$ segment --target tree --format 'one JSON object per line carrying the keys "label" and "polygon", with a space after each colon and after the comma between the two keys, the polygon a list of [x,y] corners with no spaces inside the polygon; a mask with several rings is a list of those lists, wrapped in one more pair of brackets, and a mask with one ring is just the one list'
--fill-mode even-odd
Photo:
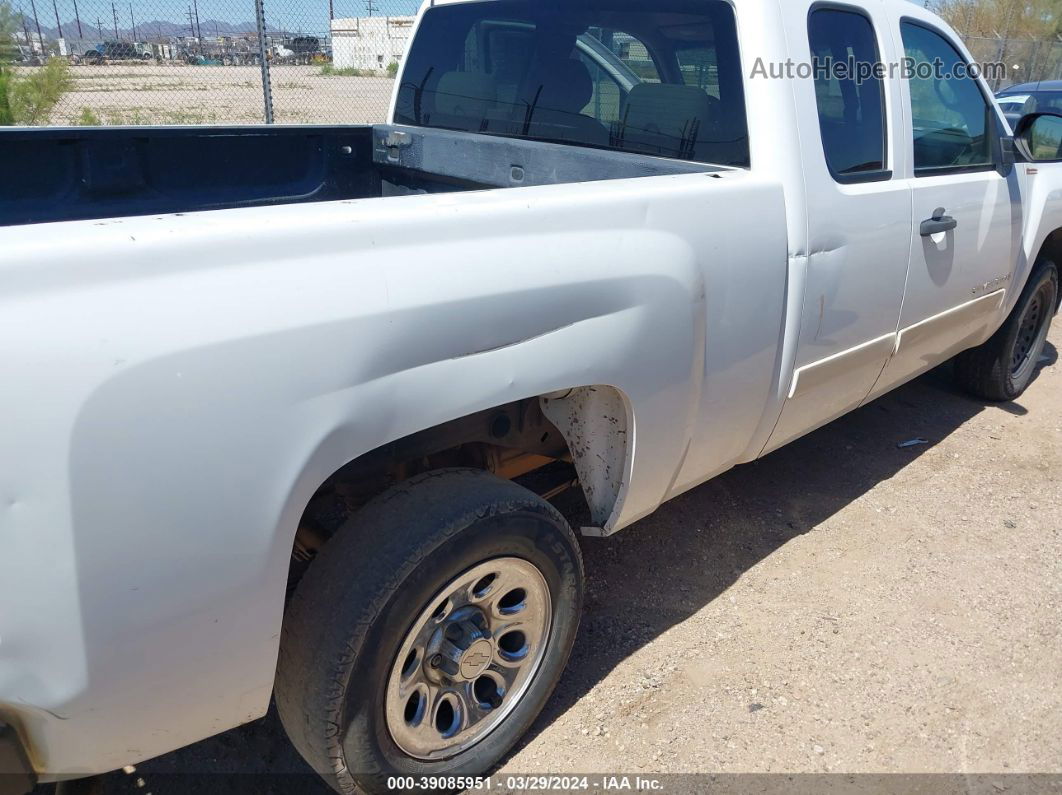
{"label": "tree", "polygon": [[[1000,62],[1008,66],[1009,80],[1021,82],[1058,77],[1062,66],[1059,59],[1061,45],[1057,43],[1062,33],[1062,0],[935,0],[933,8],[957,30],[980,62]],[[996,90],[1002,86],[1002,77],[997,77],[992,89]]]}
{"label": "tree", "polygon": [[27,124],[32,125],[45,123],[51,111],[70,88],[72,81],[67,60],[60,58],[50,58],[43,66],[21,74],[16,73],[13,64],[17,46],[17,33],[19,21],[7,0],[0,0],[0,125]]}
{"label": "tree", "polygon": [[0,0],[0,125],[9,125],[14,123],[10,100],[11,87],[13,76],[10,64],[14,61],[15,43],[16,19],[9,3],[4,0]]}
{"label": "tree", "polygon": [[1062,33],[1062,0],[937,0],[934,9],[964,37],[1053,39],[1057,34]]}
{"label": "tree", "polygon": [[40,68],[34,70],[12,81],[8,92],[10,112],[15,124],[35,125],[46,123],[51,112],[71,86],[72,79],[69,73],[69,64],[64,58],[52,57]]}
{"label": "tree", "polygon": [[7,0],[0,0],[0,58],[11,54],[15,48],[15,35],[18,28],[18,20],[12,8]]}

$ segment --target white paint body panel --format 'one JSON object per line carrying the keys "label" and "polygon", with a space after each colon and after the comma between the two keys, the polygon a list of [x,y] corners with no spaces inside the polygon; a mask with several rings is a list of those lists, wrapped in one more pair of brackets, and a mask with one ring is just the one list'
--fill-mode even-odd
{"label": "white paint body panel", "polygon": [[[810,80],[793,81],[800,139],[807,142],[801,155],[807,202],[807,239],[793,254],[803,261],[806,272],[795,366],[804,369],[805,389],[793,388],[768,447],[772,450],[859,405],[869,392],[891,352],[891,346],[871,343],[885,335],[894,334],[903,298],[912,228],[910,188],[902,182],[893,180],[841,185],[829,172],[821,144],[814,82]],[[895,173],[906,170],[908,157],[904,140],[898,80],[885,83],[886,168]],[[812,59],[807,32],[808,6],[803,3],[783,3],[792,57],[801,63]],[[876,32],[879,54],[886,63],[898,58],[890,32],[888,5],[868,2],[862,5]],[[830,374],[813,389],[808,387],[817,368]]]}
{"label": "white paint body panel", "polygon": [[[626,400],[631,435],[620,495],[605,529],[614,531],[655,510],[664,500],[810,429],[866,399],[883,368],[893,384],[994,331],[1011,308],[1047,235],[1062,226],[1062,166],[1041,166],[1035,177],[1016,169],[1009,205],[998,203],[998,188],[939,185],[951,205],[982,221],[990,241],[968,249],[970,279],[1012,273],[1003,293],[951,317],[968,285],[935,292],[907,259],[917,249],[901,90],[889,88],[892,182],[840,187],[827,179],[809,87],[783,81],[747,81],[752,170],[540,187],[0,228],[0,356],[6,373],[0,400],[0,529],[0,717],[15,722],[39,771],[48,776],[105,771],[180,747],[264,714],[272,687],[292,537],[309,498],[328,476],[359,455],[423,429],[510,401],[593,385],[614,386]],[[743,59],[783,60],[806,51],[806,2],[751,0],[736,5]],[[876,21],[901,12],[933,17],[900,0],[865,0]],[[919,322],[949,316],[940,338],[919,335]],[[996,233],[1020,214],[1020,250]]]}
{"label": "white paint body panel", "polygon": [[[757,296],[750,310],[762,308],[762,282],[777,284],[770,312],[779,318],[785,266],[785,212],[780,185],[738,171],[716,180],[703,174],[491,192],[448,194],[2,229],[0,349],[11,377],[0,396],[0,411],[22,420],[0,426],[0,447],[19,453],[0,458],[5,556],[0,562],[0,698],[20,715],[40,769],[61,773],[113,769],[262,715],[270,695],[293,531],[312,492],[341,465],[394,439],[492,406],[583,384],[613,384],[648,431],[639,435],[616,527],[653,510],[666,496],[688,443],[702,387],[707,336],[723,341],[733,330],[754,341],[762,328],[757,311],[739,312],[744,296]],[[772,362],[763,363],[758,399],[734,403],[718,423],[753,428],[766,401]],[[705,320],[707,284],[735,311]],[[767,230],[753,241],[742,239],[742,218],[766,218]],[[231,251],[223,266],[211,255]]]}

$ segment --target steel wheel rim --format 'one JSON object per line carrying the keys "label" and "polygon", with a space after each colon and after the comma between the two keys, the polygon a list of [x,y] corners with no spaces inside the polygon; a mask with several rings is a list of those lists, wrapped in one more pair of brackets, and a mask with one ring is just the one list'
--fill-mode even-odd
{"label": "steel wheel rim", "polygon": [[508,717],[524,697],[546,653],[552,621],[552,606],[548,585],[538,568],[524,559],[508,557],[484,562],[453,579],[431,599],[409,628],[391,666],[385,696],[385,719],[392,739],[403,752],[416,759],[435,760],[453,756],[482,741]]}
{"label": "steel wheel rim", "polygon": [[1011,364],[1011,377],[1019,380],[1035,362],[1044,343],[1049,329],[1051,313],[1048,300],[1049,286],[1045,284],[1037,291],[1025,312],[1020,323]]}

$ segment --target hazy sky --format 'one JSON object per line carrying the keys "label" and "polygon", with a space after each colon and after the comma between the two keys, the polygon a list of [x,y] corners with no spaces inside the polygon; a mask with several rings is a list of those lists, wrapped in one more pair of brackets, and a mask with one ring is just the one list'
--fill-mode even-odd
{"label": "hazy sky", "polygon": [[[8,0],[17,12],[20,7],[32,21],[31,3],[35,3],[38,17],[42,25],[54,30],[56,6],[63,24],[73,20],[75,1],[84,28],[95,28],[98,17],[105,31],[113,26],[111,0]],[[269,26],[297,31],[322,33],[328,30],[329,0],[263,0]],[[186,24],[188,9],[194,0],[114,0],[120,30],[130,29],[130,7],[137,25],[156,20]],[[200,22],[212,19],[232,23],[254,22],[254,0],[196,0]],[[377,15],[402,15],[415,13],[421,0],[370,0]],[[332,0],[336,17],[367,16],[369,0]],[[94,35],[85,30],[86,37]],[[205,28],[204,35],[212,32]]]}

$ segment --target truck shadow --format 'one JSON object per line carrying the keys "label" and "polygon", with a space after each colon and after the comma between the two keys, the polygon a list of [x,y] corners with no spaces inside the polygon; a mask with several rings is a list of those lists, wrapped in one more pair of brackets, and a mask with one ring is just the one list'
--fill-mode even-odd
{"label": "truck shadow", "polygon": [[[985,403],[964,395],[952,383],[950,365],[946,365],[756,462],[735,469],[667,503],[658,512],[607,540],[587,539],[582,543],[589,585],[581,630],[569,665],[554,697],[525,739],[523,746],[569,709],[622,661],[720,596],[746,572],[794,538],[814,531],[820,524],[882,482],[890,478],[988,407]],[[1049,342],[1040,366],[1055,364],[1059,354]],[[1018,416],[1028,412],[1018,401],[996,406]],[[898,444],[916,438],[929,442],[899,449]]]}
{"label": "truck shadow", "polygon": [[[583,544],[589,583],[582,627],[569,666],[554,696],[519,747],[524,746],[576,703],[625,659],[717,598],[751,568],[796,537],[808,533],[881,482],[893,476],[987,407],[952,386],[950,366],[946,365],[757,462],[742,466],[669,502],[656,513],[608,540],[586,539]],[[266,718],[140,765],[130,773],[117,772],[104,779],[106,794],[127,793],[326,793],[333,792],[314,775],[289,744],[273,708]],[[578,525],[581,499],[560,505]],[[1056,364],[1059,353],[1049,342],[1040,365]],[[998,406],[1018,416],[1026,412],[1019,402]],[[921,438],[929,443],[900,449],[898,443]]]}

